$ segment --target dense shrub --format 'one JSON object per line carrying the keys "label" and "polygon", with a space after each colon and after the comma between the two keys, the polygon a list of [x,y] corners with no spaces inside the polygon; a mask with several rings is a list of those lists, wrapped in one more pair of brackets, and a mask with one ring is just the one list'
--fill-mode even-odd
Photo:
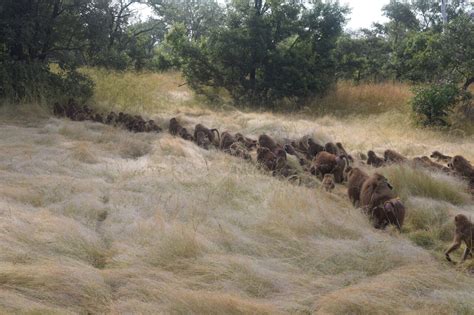
{"label": "dense shrub", "polygon": [[421,122],[425,125],[434,125],[443,126],[448,125],[446,118],[456,104],[467,101],[473,97],[470,94],[457,87],[455,84],[435,84],[427,86],[419,87],[414,89],[415,94],[411,101],[412,107],[415,113],[419,115]]}

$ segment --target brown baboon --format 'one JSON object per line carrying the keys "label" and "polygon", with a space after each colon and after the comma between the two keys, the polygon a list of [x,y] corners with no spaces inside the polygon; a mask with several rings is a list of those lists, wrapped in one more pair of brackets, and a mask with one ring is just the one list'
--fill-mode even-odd
{"label": "brown baboon", "polygon": [[442,161],[440,162],[448,163],[451,159],[452,157],[445,155],[438,151],[434,151],[431,155],[430,157],[434,159],[439,162]]}
{"label": "brown baboon", "polygon": [[299,154],[294,148],[291,144],[285,144],[284,146],[284,150],[289,154],[297,157],[300,165],[303,166],[309,166],[309,161]]}
{"label": "brown baboon", "polygon": [[383,205],[376,206],[372,211],[372,218],[375,228],[380,229],[384,229],[387,225],[391,224],[396,226],[400,232],[403,225],[406,210],[405,207],[399,198],[394,198],[384,202]]}
{"label": "brown baboon", "polygon": [[203,131],[199,131],[195,133],[195,140],[197,145],[207,150],[208,150],[210,145],[211,145],[211,142],[207,134]]}
{"label": "brown baboon", "polygon": [[360,205],[371,217],[374,208],[378,206],[382,205],[387,201],[396,197],[393,191],[393,187],[389,184],[387,179],[381,174],[376,173],[371,176],[365,180],[362,186],[360,196]]}
{"label": "brown baboon", "polygon": [[169,124],[169,132],[170,134],[175,136],[179,134],[180,130],[183,128],[177,120],[176,118],[171,118]]}
{"label": "brown baboon", "polygon": [[355,167],[350,169],[347,173],[347,178],[348,196],[350,200],[355,207],[358,207],[360,202],[360,198],[362,187],[364,183],[370,176],[359,168]]}
{"label": "brown baboon", "polygon": [[367,154],[368,156],[367,160],[367,164],[377,168],[380,167],[382,167],[384,164],[384,160],[376,155],[374,151],[370,150]]}
{"label": "brown baboon", "polygon": [[236,133],[234,137],[236,141],[237,141],[245,145],[245,147],[249,150],[256,148],[257,144],[257,140],[254,140],[244,136],[240,133]]}
{"label": "brown baboon", "polygon": [[334,155],[338,155],[338,150],[337,146],[333,143],[331,142],[329,142],[325,144],[324,149],[325,151]]}
{"label": "brown baboon", "polygon": [[327,192],[332,192],[332,191],[335,187],[335,181],[334,174],[328,173],[326,174],[325,174],[322,182],[322,186],[325,190]]}
{"label": "brown baboon", "polygon": [[233,156],[239,157],[245,160],[251,160],[251,157],[246,148],[245,145],[239,142],[235,142],[231,144],[229,148],[229,153]]}
{"label": "brown baboon", "polygon": [[341,142],[337,142],[336,145],[336,146],[338,150],[338,155],[343,156],[344,156],[349,160],[352,162],[354,161],[353,157],[347,153],[347,152],[344,148]]}
{"label": "brown baboon", "polygon": [[114,124],[118,119],[118,115],[114,112],[113,111],[109,113],[106,118],[105,123],[108,124]]}
{"label": "brown baboon", "polygon": [[192,135],[188,132],[186,128],[183,127],[179,130],[178,135],[185,140],[192,141],[194,141],[194,139]]}
{"label": "brown baboon", "polygon": [[162,130],[162,128],[157,125],[154,120],[149,120],[146,124],[146,128],[147,132],[161,132]]}
{"label": "brown baboon", "polygon": [[297,140],[289,142],[295,149],[303,153],[306,153],[308,150],[308,139],[310,139],[310,137],[306,135]]}
{"label": "brown baboon", "polygon": [[97,113],[93,116],[93,119],[91,119],[95,122],[102,123],[104,123],[104,119],[102,115],[103,114]]}
{"label": "brown baboon", "polygon": [[271,171],[275,170],[277,158],[276,156],[269,148],[265,147],[258,147],[257,150],[257,162],[267,170]]}
{"label": "brown baboon", "polygon": [[230,147],[236,140],[229,132],[226,131],[221,134],[219,148],[225,152],[228,152]]}
{"label": "brown baboon", "polygon": [[[216,128],[210,129],[201,124],[198,124],[195,126],[194,137],[197,141],[197,133],[199,132],[203,132],[206,136],[211,144],[219,148],[220,136],[219,132]],[[216,136],[217,133],[217,138]]]}
{"label": "brown baboon", "polygon": [[258,141],[258,145],[261,147],[265,147],[269,149],[271,151],[275,153],[277,149],[281,149],[282,147],[278,144],[277,144],[275,140],[269,136],[265,134],[263,134],[259,136]]}
{"label": "brown baboon", "polygon": [[468,179],[474,176],[474,169],[469,161],[462,156],[458,155],[455,155],[448,164],[449,168],[455,171],[455,173],[462,177],[468,178]]}
{"label": "brown baboon", "polygon": [[407,158],[403,156],[399,153],[393,150],[392,150],[389,149],[384,152],[384,161],[388,163],[402,163],[407,161]]}
{"label": "brown baboon", "polygon": [[311,174],[315,175],[322,180],[325,174],[330,173],[334,170],[333,169],[337,166],[336,156],[333,154],[329,153],[325,151],[321,151],[323,152],[318,153],[314,159],[313,159],[310,170]]}
{"label": "brown baboon", "polygon": [[450,253],[456,250],[461,246],[462,242],[465,242],[466,248],[462,256],[462,261],[466,260],[468,255],[472,256],[473,243],[474,233],[473,225],[469,219],[463,214],[459,214],[454,217],[455,229],[454,238],[452,243],[449,248],[445,252],[445,256],[448,261],[452,261],[450,257]]}

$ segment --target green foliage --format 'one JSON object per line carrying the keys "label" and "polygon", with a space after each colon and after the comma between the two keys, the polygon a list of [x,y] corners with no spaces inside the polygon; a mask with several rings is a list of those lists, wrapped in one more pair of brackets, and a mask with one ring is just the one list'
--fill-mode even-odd
{"label": "green foliage", "polygon": [[411,101],[412,107],[415,113],[419,114],[423,123],[426,125],[447,125],[446,118],[453,107],[455,105],[461,101],[464,101],[473,97],[468,93],[463,91],[454,84],[435,84],[427,86],[415,88],[414,91],[415,94]]}
{"label": "green foliage", "polygon": [[310,96],[324,93],[334,81],[335,65],[333,54],[337,39],[341,33],[346,9],[334,4],[328,4],[317,1],[310,9],[290,1],[257,1],[250,3],[246,1],[234,1],[229,5],[223,27],[211,31],[209,37],[204,37],[198,40],[189,40],[185,26],[176,26],[167,38],[175,55],[179,56],[184,74],[190,86],[200,93],[209,88],[225,88],[237,103],[274,105],[277,100],[288,99],[300,100]]}

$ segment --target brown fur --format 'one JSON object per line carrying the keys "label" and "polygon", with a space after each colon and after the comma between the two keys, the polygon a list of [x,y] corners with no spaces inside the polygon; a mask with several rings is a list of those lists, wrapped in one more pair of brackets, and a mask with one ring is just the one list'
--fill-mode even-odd
{"label": "brown fur", "polygon": [[362,186],[360,196],[360,205],[371,217],[374,208],[378,206],[382,205],[387,201],[396,197],[392,189],[392,186],[389,184],[387,179],[381,174],[376,173],[371,176],[365,180]]}
{"label": "brown fur", "polygon": [[414,157],[413,162],[415,166],[419,166],[432,170],[437,171],[441,171],[447,173],[451,173],[450,169],[438,163],[431,161],[429,157],[425,156],[421,156],[423,157]]}
{"label": "brown fur", "polygon": [[169,124],[169,133],[172,135],[178,135],[179,131],[183,128],[179,122],[178,122],[176,118],[171,118]]}
{"label": "brown fur", "polygon": [[324,151],[324,147],[321,145],[315,142],[312,138],[308,138],[307,143],[308,147],[307,151],[307,155],[308,159],[312,159],[320,152]]}
{"label": "brown fur", "polygon": [[461,246],[462,242],[465,242],[466,248],[462,256],[462,261],[466,260],[468,255],[472,256],[473,243],[474,233],[474,228],[471,222],[464,214],[459,214],[454,217],[455,229],[454,238],[452,243],[449,248],[445,252],[445,256],[448,261],[452,261],[450,257],[450,253],[456,250]]}
{"label": "brown fur", "polygon": [[359,168],[355,167],[350,169],[347,174],[347,178],[348,196],[354,206],[358,206],[360,202],[360,198],[362,187],[364,183],[370,176]]}
{"label": "brown fur", "polygon": [[473,175],[474,177],[474,169],[469,161],[462,156],[458,155],[455,155],[451,160],[448,165],[448,167],[452,169],[457,174],[462,177],[463,177],[470,179]]}
{"label": "brown fur", "polygon": [[264,147],[269,149],[270,151],[275,153],[277,149],[282,149],[282,146],[278,145],[275,140],[269,136],[265,134],[263,134],[259,136],[258,140],[258,144],[260,147]]}
{"label": "brown fur", "polygon": [[382,167],[384,164],[384,160],[376,155],[374,151],[370,150],[367,154],[368,156],[367,160],[367,164],[377,168],[380,167]]}
{"label": "brown fur", "polygon": [[407,158],[403,156],[399,153],[393,150],[386,150],[384,153],[384,161],[388,163],[402,163],[407,161]]}
{"label": "brown fur", "polygon": [[339,153],[337,146],[333,143],[331,142],[327,142],[324,147],[325,151],[334,155],[338,155]]}
{"label": "brown fur", "polygon": [[353,161],[354,161],[353,157],[347,153],[347,152],[344,148],[341,142],[337,142],[336,145],[336,146],[338,150],[338,155],[340,155],[345,156],[348,160]]}
{"label": "brown fur", "polygon": [[310,170],[311,174],[316,175],[321,181],[325,175],[325,174],[330,173],[334,175],[336,183],[342,183],[344,179],[344,171],[346,163],[343,157],[339,157],[333,154],[329,153],[325,151],[322,151],[313,159]]}
{"label": "brown fur", "polygon": [[[219,147],[220,137],[219,131],[216,129],[210,129],[201,124],[197,124],[195,127],[194,136],[195,141],[197,141],[198,137],[198,133],[200,132],[205,135],[200,136],[201,140],[200,140],[202,143],[202,138],[205,137],[208,139],[209,143],[217,147]],[[217,133],[217,138],[216,136]]]}
{"label": "brown fur", "polygon": [[226,131],[221,134],[221,137],[219,147],[222,150],[226,152],[229,151],[230,146],[235,142],[236,142],[236,139],[230,133]]}
{"label": "brown fur", "polygon": [[108,124],[115,124],[118,119],[118,115],[114,112],[113,111],[109,113],[106,118],[105,123]]}
{"label": "brown fur", "polygon": [[195,133],[195,141],[197,145],[207,150],[208,150],[210,145],[211,145],[211,141],[210,141],[208,136],[205,132],[201,131],[199,131]]}
{"label": "brown fur", "polygon": [[277,158],[276,156],[269,148],[265,147],[258,147],[257,150],[257,163],[263,167],[267,170],[271,171],[275,170],[276,162]]}
{"label": "brown fur", "polygon": [[332,192],[332,191],[335,187],[335,182],[334,175],[330,173],[326,174],[325,173],[322,183],[322,187],[328,192]]}
{"label": "brown fur", "polygon": [[438,151],[434,151],[431,155],[430,157],[434,159],[439,162],[442,161],[440,162],[448,163],[451,159],[452,157],[445,155]]}
{"label": "brown fur", "polygon": [[401,200],[397,198],[393,198],[374,208],[372,214],[372,218],[375,228],[384,229],[387,225],[391,224],[396,226],[400,232],[403,225],[405,216],[406,210]]}
{"label": "brown fur", "polygon": [[235,136],[235,140],[243,144],[248,149],[246,150],[251,150],[257,146],[257,140],[254,140],[244,136],[240,133],[236,133]]}
{"label": "brown fur", "polygon": [[239,157],[245,160],[251,160],[251,157],[243,143],[238,142],[234,142],[229,148],[229,153],[234,156]]}

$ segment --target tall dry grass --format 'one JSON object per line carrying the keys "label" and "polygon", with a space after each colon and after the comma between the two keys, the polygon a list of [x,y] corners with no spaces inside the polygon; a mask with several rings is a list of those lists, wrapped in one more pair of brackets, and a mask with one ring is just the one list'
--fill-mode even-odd
{"label": "tall dry grass", "polygon": [[[379,170],[387,174],[406,203],[408,211],[404,232],[374,230],[365,216],[350,205],[344,187],[338,186],[333,194],[323,192],[316,183],[314,188],[302,187],[268,176],[253,165],[216,151],[205,151],[191,143],[165,134],[136,134],[99,124],[51,118],[35,106],[23,106],[19,112],[10,107],[0,109],[0,312],[48,314],[81,313],[263,314],[295,313],[348,314],[442,314],[474,312],[473,278],[466,271],[470,263],[454,267],[445,262],[441,252],[449,243],[453,231],[452,218],[456,213],[474,214],[474,203],[461,190],[462,182],[434,173],[394,167]],[[137,77],[131,74],[108,74],[103,72],[98,83],[97,106],[104,110],[123,109],[156,119],[164,128],[170,117],[177,116],[187,128],[199,123],[255,137],[264,132],[279,138],[294,137],[310,134],[320,141],[342,141],[352,155],[374,148],[378,153],[387,148],[395,149],[410,157],[427,154],[436,149],[449,154],[462,154],[474,161],[473,139],[415,128],[403,112],[391,110],[370,116],[350,115],[343,117],[241,112],[236,110],[214,111],[190,99],[191,108],[180,96],[183,89],[176,74],[144,75]],[[119,81],[117,86],[105,81]]]}

